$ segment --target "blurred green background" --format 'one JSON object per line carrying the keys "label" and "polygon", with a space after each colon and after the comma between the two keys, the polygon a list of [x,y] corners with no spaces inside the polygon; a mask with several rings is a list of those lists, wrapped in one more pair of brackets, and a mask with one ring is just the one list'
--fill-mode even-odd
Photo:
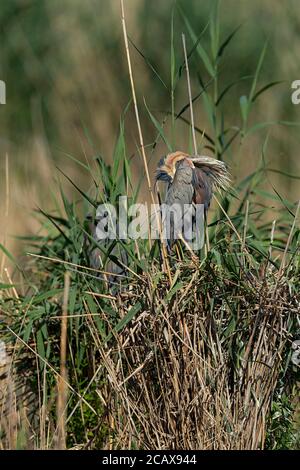
{"label": "blurred green background", "polygon": [[[1,237],[13,252],[17,252],[20,244],[10,236],[33,233],[39,226],[31,210],[38,206],[51,210],[54,205],[51,193],[56,193],[57,164],[83,189],[89,188],[90,178],[66,154],[83,161],[100,153],[107,162],[111,161],[119,126],[120,116],[129,102],[131,94],[121,26],[119,0],[1,0],[0,15],[0,79],[7,83],[7,105],[0,105]],[[249,126],[262,121],[300,121],[300,107],[291,103],[291,82],[300,78],[300,5],[298,0],[251,0],[222,0],[219,9],[221,43],[236,27],[241,26],[222,57],[219,76],[220,90],[241,77],[254,74],[264,43],[268,43],[265,58],[258,80],[258,90],[270,82],[283,81],[258,97],[251,113]],[[189,50],[193,44],[180,10],[184,13],[198,36],[208,23],[215,2],[208,0],[163,1],[125,0],[128,34],[136,46],[158,72],[165,86],[135,48],[131,47],[132,60],[145,142],[151,145],[158,134],[147,112],[144,101],[158,121],[162,122],[171,108],[170,91],[170,58],[171,18],[174,13],[174,35],[176,63],[180,64],[183,58],[181,33],[185,32]],[[257,167],[265,137],[269,136],[266,157],[270,167],[300,176],[299,145],[299,126],[274,125],[262,128],[245,140],[242,149],[238,140],[223,156],[230,165],[235,182]],[[222,101],[222,108],[228,126],[241,126],[240,96],[249,94],[251,79],[244,79],[231,88]],[[138,177],[143,170],[142,161],[137,151],[137,132],[133,111],[130,107],[125,120],[128,154],[133,155],[133,169]],[[299,180],[272,173],[271,182],[282,196],[294,201],[299,200]],[[198,55],[193,54],[190,62],[193,96],[199,92],[199,75],[205,84],[211,78]],[[210,134],[211,130],[203,100],[195,101],[195,124]],[[188,151],[190,143],[188,126],[178,120],[176,131],[176,148]],[[184,72],[176,90],[175,111],[179,112],[188,101]],[[149,147],[150,169],[153,173],[158,158],[167,152],[165,144],[160,141],[154,148]],[[210,55],[210,37],[208,27],[201,38],[201,44]],[[164,122],[167,132],[170,125],[169,118]],[[183,116],[190,118],[188,109]],[[202,141],[198,134],[199,147]],[[67,185],[67,192],[73,189]]]}

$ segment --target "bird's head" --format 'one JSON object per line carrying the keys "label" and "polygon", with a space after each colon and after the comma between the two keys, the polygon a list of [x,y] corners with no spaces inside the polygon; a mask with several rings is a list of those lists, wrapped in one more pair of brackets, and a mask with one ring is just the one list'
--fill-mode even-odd
{"label": "bird's head", "polygon": [[170,183],[172,182],[176,172],[178,164],[183,160],[186,159],[190,164],[193,168],[193,164],[189,157],[186,153],[180,151],[176,151],[178,152],[171,153],[160,159],[156,172],[156,181],[162,181]]}

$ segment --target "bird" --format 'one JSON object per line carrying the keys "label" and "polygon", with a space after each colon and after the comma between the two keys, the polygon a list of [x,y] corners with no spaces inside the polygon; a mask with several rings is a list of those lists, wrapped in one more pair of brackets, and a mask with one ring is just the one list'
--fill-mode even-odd
{"label": "bird", "polygon": [[178,238],[178,232],[182,232],[184,219],[184,213],[183,209],[189,205],[195,209],[196,205],[202,204],[204,208],[204,219],[206,220],[214,190],[227,190],[230,184],[230,176],[226,164],[221,161],[208,156],[196,155],[190,155],[181,151],[176,151],[161,158],[158,164],[156,172],[155,185],[161,180],[167,184],[165,200],[164,202],[166,207],[170,207],[175,204],[181,213],[181,218],[175,222],[173,213],[170,211],[170,229],[168,243],[170,249],[174,243],[174,239]]}

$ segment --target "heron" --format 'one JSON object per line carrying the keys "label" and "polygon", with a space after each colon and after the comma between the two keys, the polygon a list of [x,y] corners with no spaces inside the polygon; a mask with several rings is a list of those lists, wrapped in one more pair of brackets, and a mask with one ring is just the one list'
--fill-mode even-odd
{"label": "heron", "polygon": [[[221,161],[208,156],[196,155],[190,155],[181,151],[177,151],[168,154],[160,159],[156,172],[156,178],[155,185],[158,181],[162,181],[167,184],[165,200],[165,205],[169,207],[175,204],[182,209],[188,205],[194,205],[203,204],[204,208],[204,219],[206,220],[213,194],[215,190],[224,190],[228,189],[230,182],[230,176],[226,164]],[[174,221],[171,221],[171,226],[170,237],[167,244],[171,248],[176,237],[174,225]],[[183,224],[183,217],[180,223]]]}

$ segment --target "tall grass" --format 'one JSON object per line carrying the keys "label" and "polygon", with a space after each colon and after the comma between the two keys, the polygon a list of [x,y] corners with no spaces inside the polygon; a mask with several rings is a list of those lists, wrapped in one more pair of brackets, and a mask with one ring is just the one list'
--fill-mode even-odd
{"label": "tall grass", "polygon": [[[52,212],[38,211],[42,230],[35,236],[26,238],[28,256],[25,264],[18,263],[2,245],[3,258],[9,257],[16,267],[12,279],[1,272],[1,331],[8,355],[3,368],[0,419],[2,448],[103,448],[246,449],[295,447],[299,438],[294,430],[293,411],[296,406],[297,367],[290,362],[292,343],[297,336],[299,305],[299,204],[284,199],[277,188],[267,192],[264,185],[270,174],[270,165],[267,161],[268,137],[255,152],[261,154],[260,166],[220,199],[217,195],[208,229],[211,249],[192,255],[186,250],[169,257],[170,275],[163,271],[159,240],[152,244],[147,240],[116,240],[105,246],[94,240],[89,223],[81,214],[90,212],[92,221],[98,203],[117,203],[119,195],[127,195],[130,201],[141,200],[142,173],[137,184],[132,175],[132,167],[139,155],[139,150],[133,158],[128,154],[126,130],[127,108],[120,120],[119,131],[111,166],[95,150],[95,157],[84,163],[72,156],[73,163],[90,176],[91,189],[83,189],[67,175],[60,173],[58,184],[63,210],[59,200]],[[184,24],[191,79],[193,105],[199,100],[211,126],[204,130],[197,114],[195,121],[198,148],[220,159],[227,159],[234,142],[238,141],[239,159],[246,141],[258,130],[268,126],[264,121],[248,126],[248,118],[260,96],[268,87],[259,88],[259,77],[266,50],[264,45],[250,80],[248,92],[240,98],[240,126],[222,104],[224,97],[230,94],[234,84],[219,84],[220,67],[227,67],[223,54],[238,34],[237,30],[222,38],[218,10],[214,8],[207,29],[195,31],[183,11],[176,12]],[[174,40],[178,33],[171,18],[170,84],[166,84],[154,63],[149,65],[170,97],[170,108],[158,116],[148,103],[143,108],[156,135],[154,142],[144,147],[154,154],[157,142],[163,141],[169,149],[176,149],[177,126],[180,119],[186,123],[186,150],[192,149],[191,123],[188,116],[190,101],[176,112],[176,94],[181,86],[186,90],[183,53],[178,61]],[[112,285],[108,279],[110,263],[118,265],[126,271]],[[96,248],[102,259],[101,270],[90,267],[90,253]],[[78,201],[67,200],[64,184],[71,184],[78,193]],[[209,48],[204,48],[201,37],[209,33]],[[276,217],[274,223],[267,218],[270,204]],[[116,249],[127,254],[125,267]],[[171,123],[170,137],[166,132],[168,119]]]}

